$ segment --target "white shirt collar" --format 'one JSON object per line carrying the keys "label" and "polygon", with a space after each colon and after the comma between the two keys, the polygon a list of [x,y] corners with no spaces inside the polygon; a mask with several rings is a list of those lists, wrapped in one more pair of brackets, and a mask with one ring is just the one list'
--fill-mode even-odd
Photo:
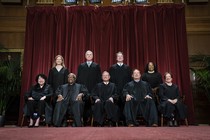
{"label": "white shirt collar", "polygon": [[122,63],[117,63],[117,65],[122,66],[124,64]]}
{"label": "white shirt collar", "polygon": [[139,82],[141,80],[134,80],[135,82]]}
{"label": "white shirt collar", "polygon": [[87,65],[89,62],[91,65],[92,61],[86,61]]}
{"label": "white shirt collar", "polygon": [[102,82],[106,85],[108,85],[110,83],[108,82]]}
{"label": "white shirt collar", "polygon": [[156,71],[148,71],[148,73],[154,73]]}

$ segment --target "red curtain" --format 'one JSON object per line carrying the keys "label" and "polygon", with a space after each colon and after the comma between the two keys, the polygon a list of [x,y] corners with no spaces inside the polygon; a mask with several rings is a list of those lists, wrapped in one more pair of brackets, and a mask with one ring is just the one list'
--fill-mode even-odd
{"label": "red curtain", "polygon": [[[65,57],[65,63],[67,67],[71,72],[76,73],[78,65],[85,61],[84,54],[88,49],[93,51],[94,55],[94,61],[100,64],[102,70],[107,70],[112,64],[116,63],[115,53],[121,50],[124,54],[125,62],[133,68],[138,68],[143,72],[145,66],[148,61],[154,61],[158,66],[159,72],[163,74],[167,71],[173,72],[174,81],[180,88],[181,93],[186,95],[186,103],[188,107],[189,115],[189,121],[193,123],[194,119],[192,94],[190,85],[187,40],[185,17],[185,8],[184,4],[168,4],[164,5],[140,6],[118,6],[114,7],[110,6],[107,7],[81,6],[37,7],[27,7],[26,31],[25,40],[24,59],[21,96],[25,95],[24,94],[35,81],[35,76],[39,73],[43,73],[47,75],[49,70],[52,66],[54,58],[58,53]],[[21,98],[20,105],[20,119],[22,115],[22,108],[24,103],[23,98]]]}

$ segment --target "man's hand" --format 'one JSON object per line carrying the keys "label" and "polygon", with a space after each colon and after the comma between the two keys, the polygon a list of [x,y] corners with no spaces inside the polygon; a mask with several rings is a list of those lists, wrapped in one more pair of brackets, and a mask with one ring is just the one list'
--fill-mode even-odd
{"label": "man's hand", "polygon": [[62,101],[64,99],[62,95],[58,95],[57,102]]}
{"label": "man's hand", "polygon": [[45,100],[46,98],[46,96],[44,96],[39,99],[41,100]]}
{"label": "man's hand", "polygon": [[178,100],[176,99],[173,100],[169,99],[168,100],[169,102],[173,104],[176,104]]}
{"label": "man's hand", "polygon": [[35,100],[31,97],[29,97],[28,100]]}
{"label": "man's hand", "polygon": [[126,101],[129,101],[134,97],[130,95],[128,93],[126,96]]}
{"label": "man's hand", "polygon": [[95,102],[95,103],[100,102],[100,99],[96,99]]}
{"label": "man's hand", "polygon": [[85,95],[83,93],[79,93],[76,99],[77,101],[81,101],[83,96]]}
{"label": "man's hand", "polygon": [[110,100],[113,104],[114,102],[114,101],[112,97],[111,97],[107,100]]}
{"label": "man's hand", "polygon": [[171,101],[173,102],[171,103],[176,104],[177,103],[177,99],[175,99]]}
{"label": "man's hand", "polygon": [[151,99],[153,98],[148,95],[147,96],[146,94],[145,99]]}

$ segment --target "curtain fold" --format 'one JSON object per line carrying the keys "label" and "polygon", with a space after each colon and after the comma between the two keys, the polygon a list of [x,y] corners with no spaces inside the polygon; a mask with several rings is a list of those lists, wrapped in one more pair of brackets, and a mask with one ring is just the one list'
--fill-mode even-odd
{"label": "curtain fold", "polygon": [[[21,98],[24,94],[34,82],[35,84],[35,76],[39,73],[43,73],[47,75],[49,70],[52,66],[54,58],[57,54],[61,54],[64,57],[66,66],[71,72],[76,73],[79,64],[85,61],[84,54],[88,49],[93,51],[94,55],[94,61],[101,65],[102,70],[108,70],[110,66],[116,62],[116,52],[121,51],[124,53],[125,62],[133,68],[138,68],[143,73],[146,64],[150,61],[152,61],[158,65],[159,72],[163,75],[167,71],[172,72],[174,81],[179,87],[182,94],[186,94],[186,103],[188,107],[189,116],[189,120],[192,124],[194,120],[193,102],[190,84],[188,54],[185,17],[185,8],[184,4],[168,4],[164,5],[140,6],[109,6],[103,7],[85,6],[61,6],[55,7],[43,6],[27,7],[26,29],[24,55],[24,61],[22,79],[22,87]],[[20,119],[22,115],[22,109],[24,102],[22,97],[20,103]]]}

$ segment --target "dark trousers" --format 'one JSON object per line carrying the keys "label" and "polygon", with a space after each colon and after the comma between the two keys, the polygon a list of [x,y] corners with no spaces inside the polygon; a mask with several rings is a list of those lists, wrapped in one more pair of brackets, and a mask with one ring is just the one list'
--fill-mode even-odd
{"label": "dark trousers", "polygon": [[78,127],[82,126],[82,118],[84,109],[84,105],[83,101],[72,101],[70,104],[67,100],[64,100],[60,101],[56,103],[53,116],[53,120],[54,126],[60,127],[66,116],[69,113],[73,115],[75,122],[75,126],[79,126]]}
{"label": "dark trousers", "polygon": [[45,101],[43,100],[36,101],[34,100],[28,100],[27,103],[28,114],[30,115],[30,118],[33,118],[34,115],[32,115],[36,112],[38,117],[39,117],[45,113]]}
{"label": "dark trousers", "polygon": [[118,121],[118,109],[117,105],[116,105],[110,101],[108,100],[104,102],[102,102],[100,101],[94,104],[93,110],[93,114],[94,120],[95,121],[101,125],[103,125],[105,116],[106,114],[106,118],[111,121],[116,122]]}
{"label": "dark trousers", "polygon": [[173,104],[167,101],[166,101],[162,107],[162,109],[161,109],[164,116],[165,117],[169,119],[175,118],[177,120],[181,119],[185,119],[187,115],[186,114],[187,110],[186,112],[186,107],[182,102],[178,101],[177,102],[176,104]]}
{"label": "dark trousers", "polygon": [[158,119],[156,106],[154,101],[152,100],[154,99],[146,99],[142,101],[139,101],[132,99],[129,101],[125,102],[124,113],[126,119],[126,123],[128,124],[132,124],[136,125],[138,124],[136,120],[137,115],[142,115],[147,122],[149,127],[150,126],[153,124],[158,124]]}

